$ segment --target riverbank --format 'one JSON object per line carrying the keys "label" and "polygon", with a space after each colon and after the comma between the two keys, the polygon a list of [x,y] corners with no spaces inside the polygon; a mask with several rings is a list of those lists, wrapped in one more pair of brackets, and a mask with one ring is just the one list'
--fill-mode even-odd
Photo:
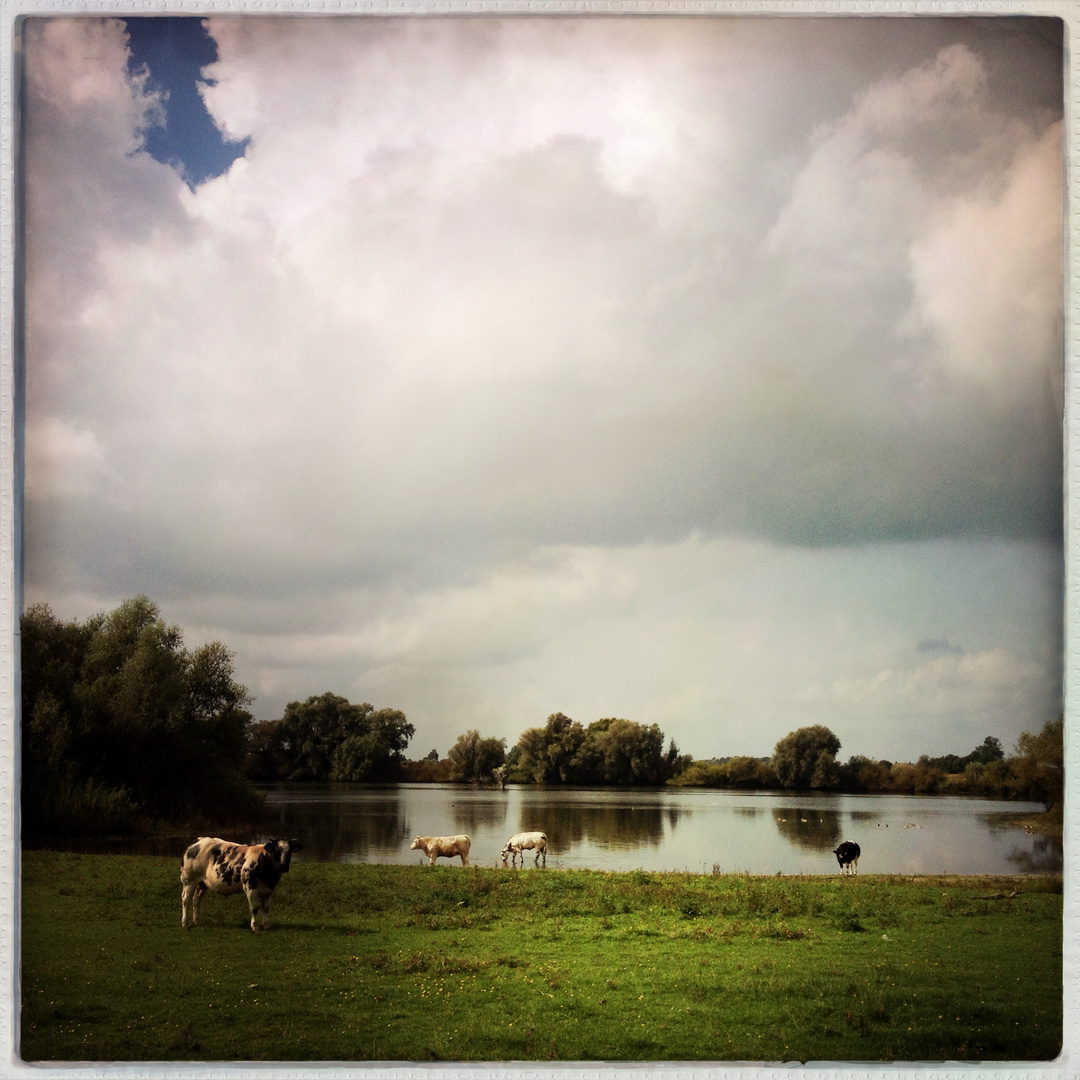
{"label": "riverbank", "polygon": [[1063,805],[1059,804],[1046,812],[1019,819],[1017,823],[1027,832],[1051,838],[1062,839],[1064,822],[1063,813]]}
{"label": "riverbank", "polygon": [[70,854],[37,851],[24,854],[22,902],[22,1057],[35,1061],[293,1060],[297,1061],[574,1060],[1038,1060],[1057,1056],[1062,1030],[1062,883],[1060,877],[779,877],[295,863],[275,893],[269,934],[250,932],[244,898],[207,896],[198,929],[181,930],[177,858]]}

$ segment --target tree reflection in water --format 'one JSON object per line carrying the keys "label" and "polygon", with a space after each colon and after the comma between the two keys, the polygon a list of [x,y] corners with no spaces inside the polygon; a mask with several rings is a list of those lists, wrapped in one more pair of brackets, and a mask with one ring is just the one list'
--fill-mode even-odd
{"label": "tree reflection in water", "polygon": [[706,872],[711,864],[753,872],[836,873],[836,860],[831,854],[841,840],[854,840],[864,847],[868,872],[941,873],[1061,873],[1062,857],[1060,842],[1023,834],[1016,818],[1036,812],[1039,807],[957,799],[772,793],[763,794],[649,789],[575,789],[512,785],[503,791],[471,789],[462,785],[318,785],[284,784],[274,786],[265,812],[254,826],[216,833],[242,840],[251,834],[300,836],[305,845],[300,860],[415,864],[418,853],[408,850],[412,836],[466,832],[472,839],[471,863],[476,866],[501,866],[500,851],[508,836],[519,831],[543,830],[549,837],[548,866],[553,869],[586,867],[619,871],[636,868]]}
{"label": "tree reflection in water", "polygon": [[624,848],[659,845],[664,837],[664,818],[673,829],[682,813],[677,807],[580,803],[556,803],[545,808],[542,822],[536,822],[535,827],[548,833],[550,850],[556,852],[586,840],[597,845]]}
{"label": "tree reflection in water", "polygon": [[270,835],[302,837],[304,846],[303,858],[310,861],[336,861],[344,857],[352,861],[363,861],[371,854],[388,855],[397,852],[406,838],[410,838],[408,820],[402,800],[388,791],[386,797],[374,802],[290,802],[268,805],[262,823],[264,831]]}
{"label": "tree reflection in water", "polygon": [[506,823],[507,815],[507,801],[504,795],[492,792],[491,797],[471,795],[467,798],[454,799],[451,806],[455,832],[469,834],[489,830],[497,830]]}
{"label": "tree reflection in water", "polygon": [[773,812],[778,830],[783,837],[798,848],[815,851],[832,851],[842,838],[842,813],[833,809],[807,809],[794,806],[776,807]]}
{"label": "tree reflection in water", "polygon": [[1063,869],[1063,837],[1038,836],[1033,839],[1032,848],[1028,851],[1016,847],[1007,857],[1009,862],[1021,872],[1031,874],[1061,873]]}

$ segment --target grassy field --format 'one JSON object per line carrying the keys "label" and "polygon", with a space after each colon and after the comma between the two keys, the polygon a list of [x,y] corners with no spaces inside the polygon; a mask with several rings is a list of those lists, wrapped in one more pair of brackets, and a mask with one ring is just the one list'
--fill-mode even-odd
{"label": "grassy field", "polygon": [[180,929],[178,859],[25,852],[23,868],[21,1057],[29,1061],[131,1060],[452,1061],[546,1060],[849,1061],[1033,1060],[1056,1057],[1062,1034],[1062,884],[1059,878],[764,877],[295,863],[275,894],[270,933],[251,933],[244,898],[206,896],[198,929]]}

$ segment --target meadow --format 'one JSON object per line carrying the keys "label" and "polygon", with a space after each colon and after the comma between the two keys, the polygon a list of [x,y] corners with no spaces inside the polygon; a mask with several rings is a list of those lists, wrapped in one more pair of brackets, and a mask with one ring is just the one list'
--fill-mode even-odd
{"label": "meadow", "polygon": [[22,858],[20,1055],[26,1061],[652,1061],[960,1061],[1053,1059],[1062,1039],[1062,879],[1057,877],[752,876],[570,870],[501,869],[294,862],[274,896],[269,933],[251,933],[244,898],[206,896],[198,928],[180,928],[179,858],[25,852]]}

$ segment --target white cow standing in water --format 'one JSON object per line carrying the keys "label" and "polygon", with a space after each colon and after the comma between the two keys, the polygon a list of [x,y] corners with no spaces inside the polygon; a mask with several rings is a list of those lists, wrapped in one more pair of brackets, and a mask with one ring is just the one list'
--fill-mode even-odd
{"label": "white cow standing in water", "polygon": [[520,856],[523,867],[524,858],[523,851],[527,849],[535,849],[534,865],[540,865],[540,859],[543,858],[543,864],[546,868],[546,859],[547,837],[544,832],[534,831],[515,834],[508,840],[501,854],[504,866],[510,853],[512,867],[516,865],[515,859]]}

